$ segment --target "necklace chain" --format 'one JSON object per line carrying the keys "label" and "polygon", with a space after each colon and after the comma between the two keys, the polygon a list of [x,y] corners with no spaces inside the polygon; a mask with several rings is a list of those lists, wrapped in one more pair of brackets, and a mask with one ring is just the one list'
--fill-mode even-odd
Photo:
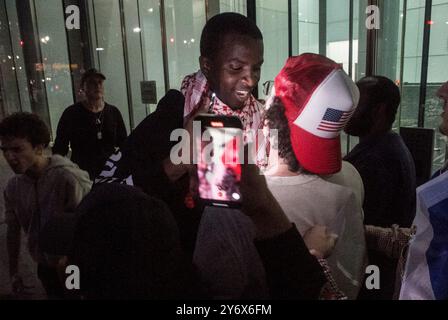
{"label": "necklace chain", "polygon": [[100,111],[96,117],[95,121],[96,125],[100,125],[102,124],[103,116],[104,108],[101,112]]}

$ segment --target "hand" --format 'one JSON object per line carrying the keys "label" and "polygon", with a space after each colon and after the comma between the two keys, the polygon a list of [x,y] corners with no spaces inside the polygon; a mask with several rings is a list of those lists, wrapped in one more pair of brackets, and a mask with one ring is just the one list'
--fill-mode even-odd
{"label": "hand", "polygon": [[245,156],[244,160],[245,162],[242,166],[242,173],[240,190],[243,198],[243,212],[249,216],[255,216],[264,212],[259,210],[262,208],[269,209],[275,199],[268,188],[265,177],[260,172],[258,167],[250,161],[251,155],[246,145],[244,152]]}
{"label": "hand", "polygon": [[16,295],[22,294],[25,290],[25,285],[24,285],[22,277],[20,275],[16,274],[11,279],[11,283],[13,294]]}
{"label": "hand", "polygon": [[[189,144],[190,148],[188,158],[189,156],[189,164],[195,163],[195,155],[198,151],[197,141],[198,143],[198,137],[201,142],[202,134],[200,121],[197,121],[196,118],[199,114],[208,112],[202,108],[197,110],[193,113],[189,115],[184,124],[184,129],[188,132],[189,140],[190,138]],[[199,137],[196,135],[200,135]]]}
{"label": "hand", "polygon": [[172,163],[170,158],[169,157],[162,161],[162,165],[164,172],[168,178],[171,182],[174,182],[178,180],[188,172],[190,171],[193,165],[183,164],[177,164],[177,165]]}
{"label": "hand", "polygon": [[310,251],[310,253],[319,259],[323,259],[330,256],[336,244],[338,236],[336,234],[329,232],[328,228],[324,226],[314,226],[305,233],[303,237],[305,243]]}

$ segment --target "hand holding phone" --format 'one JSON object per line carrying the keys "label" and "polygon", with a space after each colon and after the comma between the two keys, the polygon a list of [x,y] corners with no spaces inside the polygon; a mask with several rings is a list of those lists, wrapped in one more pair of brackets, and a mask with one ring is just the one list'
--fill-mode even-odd
{"label": "hand holding phone", "polygon": [[198,159],[197,172],[199,184],[198,189],[200,198],[208,205],[223,207],[240,207],[242,202],[242,197],[240,189],[241,177],[241,165],[243,160],[243,134],[241,121],[236,117],[207,114],[201,114],[194,119],[201,123],[201,137],[195,137]]}

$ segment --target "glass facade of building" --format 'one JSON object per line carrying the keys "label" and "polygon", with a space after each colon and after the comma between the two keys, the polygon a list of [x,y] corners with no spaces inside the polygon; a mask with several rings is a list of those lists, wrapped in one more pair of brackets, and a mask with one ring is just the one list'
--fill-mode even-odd
{"label": "glass facade of building", "polygon": [[[120,108],[128,130],[135,128],[156,106],[142,102],[141,81],[156,81],[157,100],[170,88],[179,89],[182,77],[198,69],[199,46],[201,30],[207,19],[220,12],[239,12],[255,20],[263,33],[265,41],[265,58],[259,90],[259,98],[263,98],[262,83],[273,79],[284,63],[288,56],[308,52],[324,54],[341,64],[355,81],[368,74],[384,75],[395,81],[401,88],[403,99],[395,127],[423,127],[436,129],[440,120],[441,104],[434,94],[438,87],[448,79],[448,0],[218,0],[0,0],[0,118],[19,110],[36,112],[48,123],[54,136],[58,121],[64,109],[79,99],[79,79],[83,71],[94,66],[107,76],[105,84],[106,100]],[[446,143],[437,131],[434,156],[434,170],[445,161]],[[79,9],[79,28],[69,29],[69,21],[76,21],[76,12],[68,10],[71,5]],[[380,29],[369,30],[366,25],[373,13],[377,14],[375,21]],[[344,137],[344,154],[358,141]],[[367,10],[370,5],[379,7],[378,13]]]}

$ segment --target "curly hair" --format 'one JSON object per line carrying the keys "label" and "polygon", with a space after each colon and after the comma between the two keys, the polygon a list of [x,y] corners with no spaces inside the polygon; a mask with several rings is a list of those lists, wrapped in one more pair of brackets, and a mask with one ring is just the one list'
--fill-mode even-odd
{"label": "curly hair", "polygon": [[30,142],[33,147],[40,145],[47,147],[50,141],[50,134],[49,130],[47,126],[41,119],[38,115],[32,113],[22,112],[17,112],[7,117],[0,122],[0,137],[8,137],[21,138],[25,139]]}
{"label": "curly hair", "polygon": [[310,173],[304,169],[301,165],[297,159],[295,155],[291,144],[290,135],[290,130],[287,119],[285,113],[285,108],[280,98],[276,97],[273,102],[270,108],[265,112],[264,117],[264,122],[268,124],[269,129],[278,129],[278,135],[277,140],[272,141],[271,147],[278,150],[279,156],[280,158],[284,159],[288,166],[288,169],[292,172],[299,172],[305,174]]}

